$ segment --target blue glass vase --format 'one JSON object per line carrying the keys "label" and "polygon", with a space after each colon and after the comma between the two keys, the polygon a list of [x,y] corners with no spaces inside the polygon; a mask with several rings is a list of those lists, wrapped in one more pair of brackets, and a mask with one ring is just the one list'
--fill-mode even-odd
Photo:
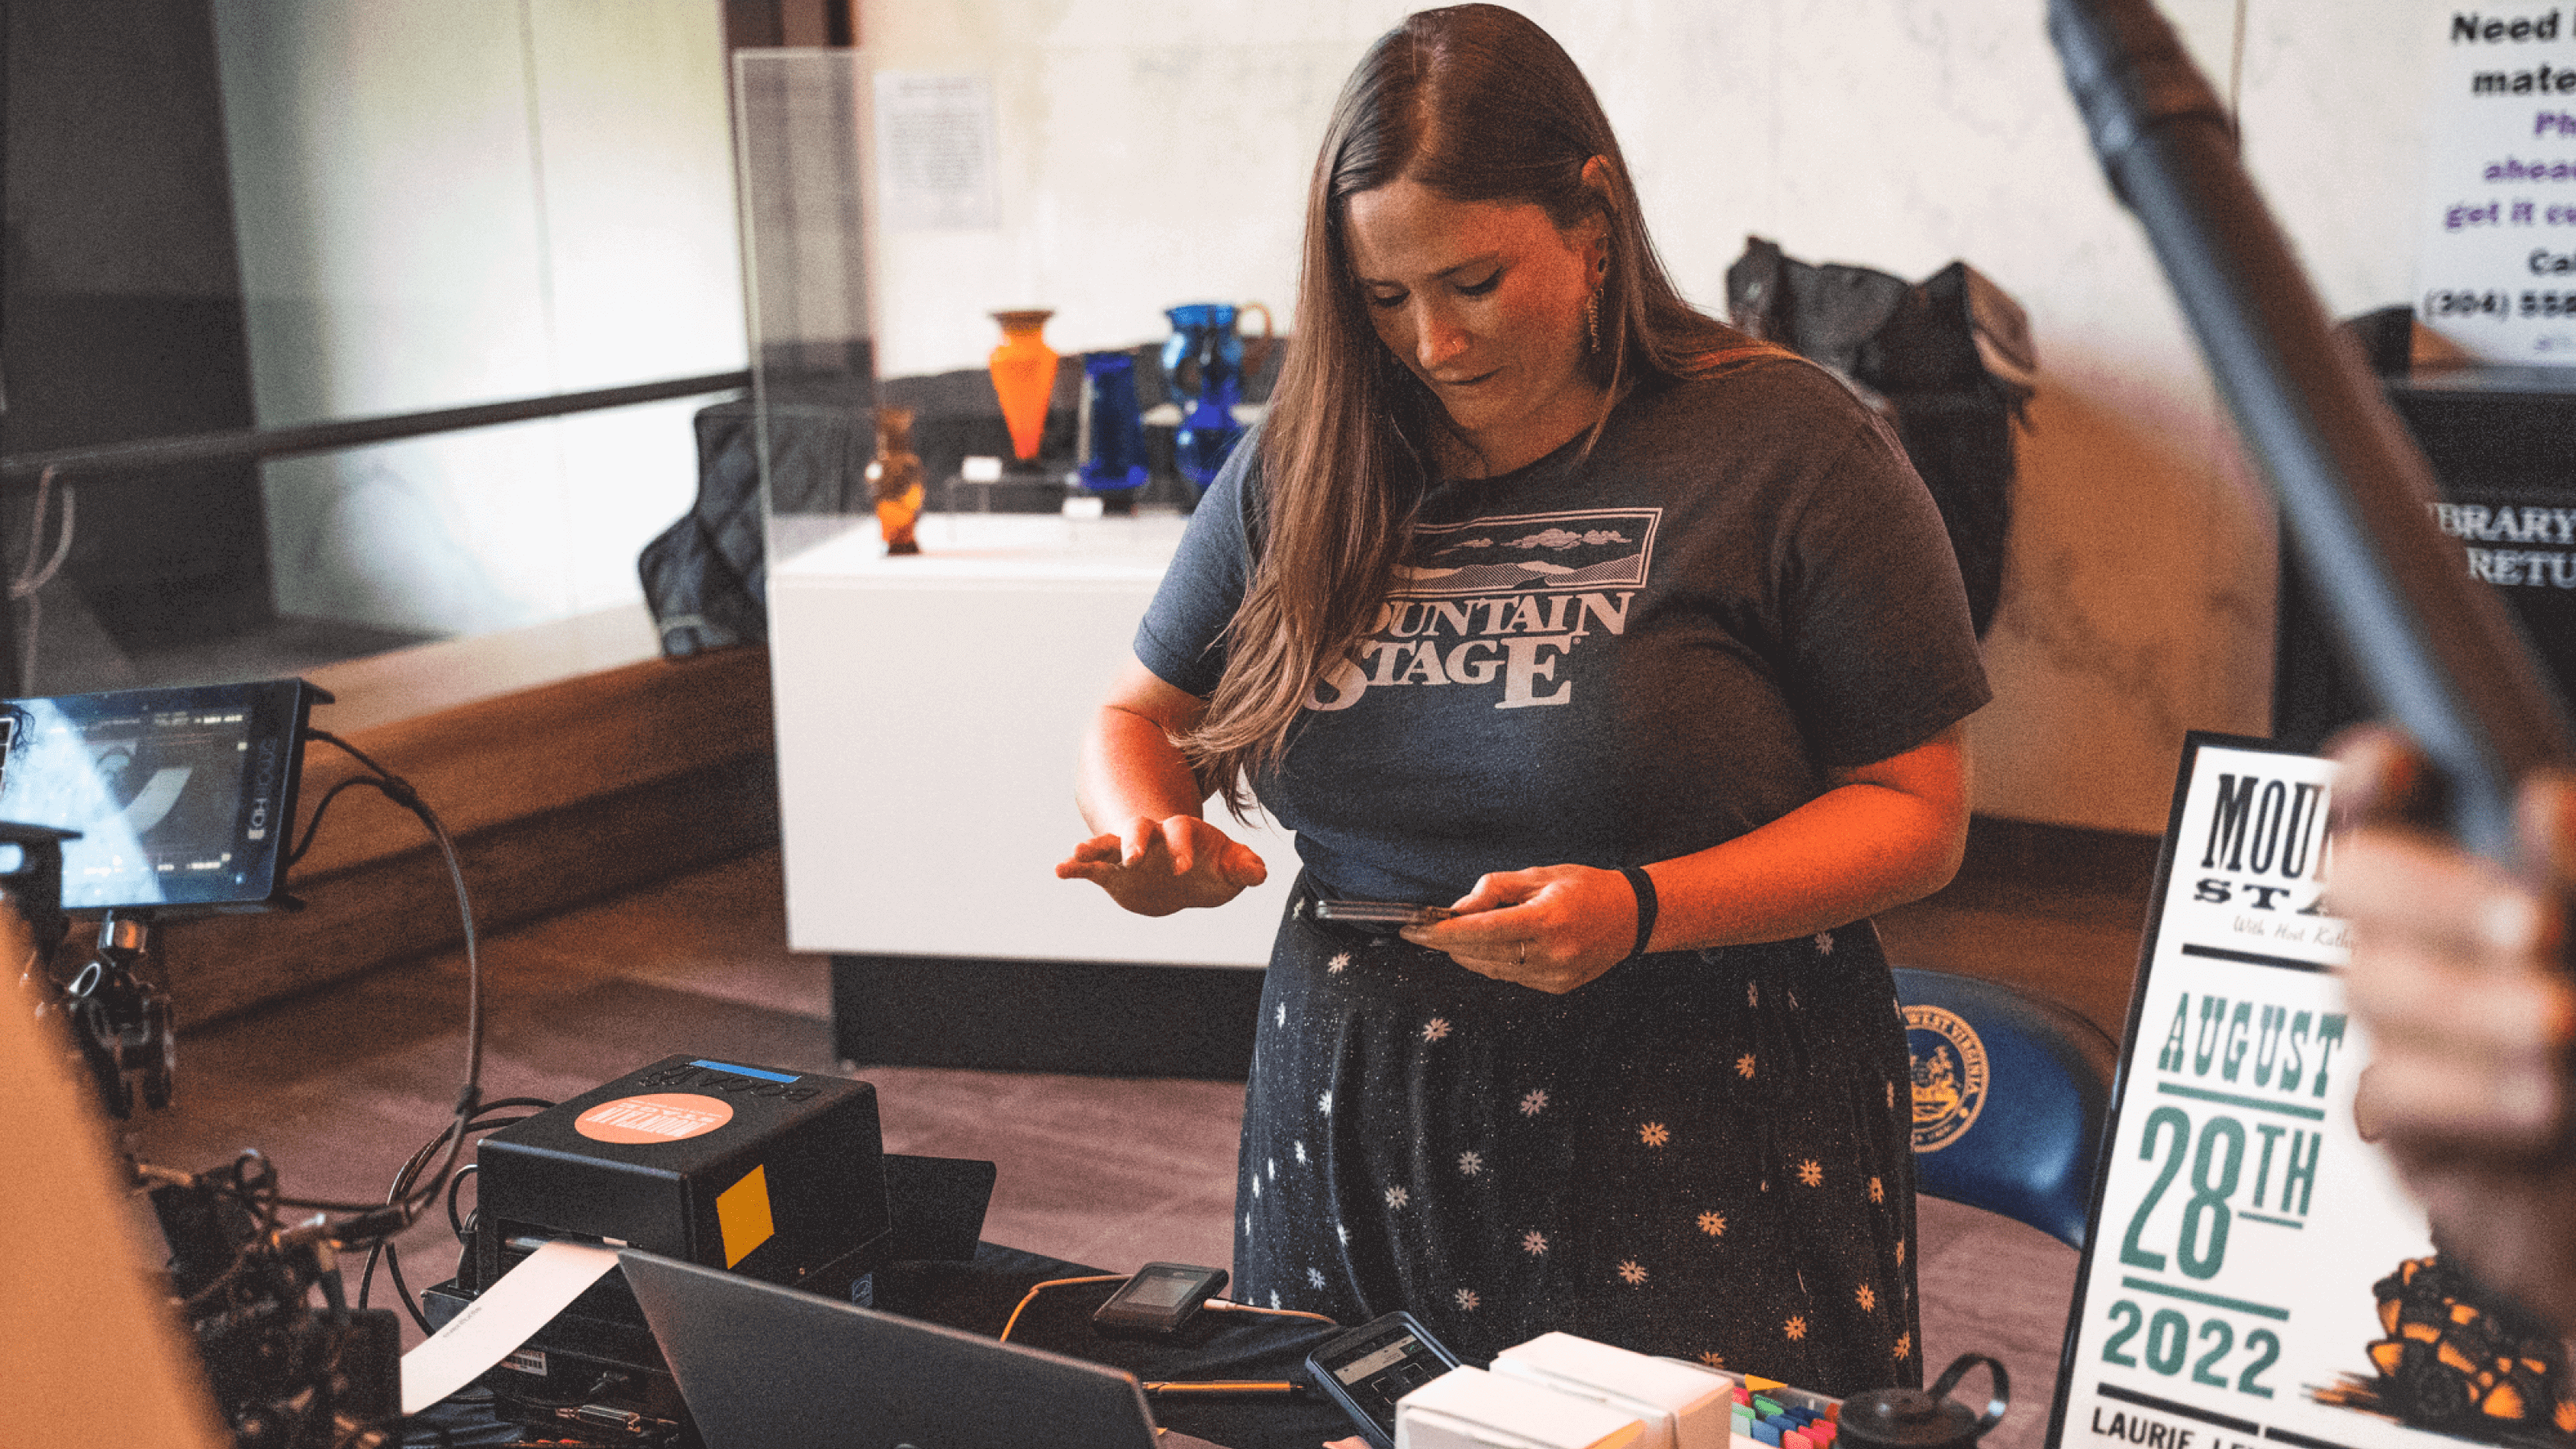
{"label": "blue glass vase", "polygon": [[1085,352],[1081,421],[1082,443],[1078,477],[1082,486],[1091,493],[1130,495],[1146,483],[1149,471],[1132,356],[1124,351]]}
{"label": "blue glass vase", "polygon": [[1176,465],[1195,488],[1208,487],[1244,430],[1234,417],[1233,408],[1242,401],[1243,342],[1236,329],[1236,306],[1209,303],[1178,306],[1166,311],[1173,330],[1162,349],[1162,364],[1183,417],[1175,436]]}

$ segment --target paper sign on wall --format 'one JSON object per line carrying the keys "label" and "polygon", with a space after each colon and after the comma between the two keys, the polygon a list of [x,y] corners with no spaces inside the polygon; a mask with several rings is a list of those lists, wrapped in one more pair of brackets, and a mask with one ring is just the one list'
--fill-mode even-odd
{"label": "paper sign on wall", "polygon": [[2441,47],[2433,106],[2415,302],[2418,318],[2474,357],[2498,362],[2576,365],[2576,7],[2525,2],[2491,7],[2405,6],[2403,24],[2424,26],[2426,43]]}
{"label": "paper sign on wall", "polygon": [[947,231],[989,229],[1000,226],[995,108],[991,83],[983,76],[878,72],[873,87],[878,158],[878,192],[885,226],[902,231]]}
{"label": "paper sign on wall", "polygon": [[2337,968],[2347,959],[2347,926],[2321,911],[2332,764],[2251,741],[2194,733],[2187,745],[2165,842],[2083,1266],[2071,1314],[2050,1443],[2073,1449],[2258,1449],[2423,1449],[2469,1439],[2569,1443],[2576,1413],[2556,1338],[2454,1279],[2435,1257],[2424,1217],[2354,1126],[2350,1104],[2368,1044],[2345,1012]]}

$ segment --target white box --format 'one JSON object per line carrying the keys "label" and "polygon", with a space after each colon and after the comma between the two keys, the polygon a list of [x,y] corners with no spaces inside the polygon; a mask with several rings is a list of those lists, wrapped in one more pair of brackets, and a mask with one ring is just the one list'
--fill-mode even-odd
{"label": "white box", "polygon": [[1225,830],[1265,858],[1270,879],[1225,907],[1150,919],[1124,911],[1090,882],[1057,880],[1052,867],[1091,834],[1072,801],[1081,739],[1121,670],[1135,665],[1132,637],[1185,529],[1179,516],[1139,516],[1080,522],[1054,514],[928,514],[918,523],[922,555],[887,558],[872,516],[791,553],[774,540],[768,592],[790,946],[799,951],[1041,961],[1110,961],[1232,968],[1265,966],[1298,869],[1292,835],[1271,825]]}
{"label": "white box", "polygon": [[1494,1360],[1492,1372],[1600,1403],[1614,1412],[1637,1417],[1645,1428],[1640,1449],[1729,1449],[1734,1383],[1721,1374],[1559,1332],[1552,1332],[1503,1352]]}
{"label": "white box", "polygon": [[1402,1397],[1396,1405],[1395,1449],[1642,1449],[1645,1428],[1637,1419],[1588,1400],[1470,1367],[1459,1367]]}

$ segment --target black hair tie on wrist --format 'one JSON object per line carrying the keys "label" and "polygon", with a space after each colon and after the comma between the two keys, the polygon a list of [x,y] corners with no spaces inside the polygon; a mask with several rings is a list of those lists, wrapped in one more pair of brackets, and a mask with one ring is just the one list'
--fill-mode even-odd
{"label": "black hair tie on wrist", "polygon": [[1645,955],[1658,913],[1658,900],[1652,879],[1642,867],[1625,867],[1619,872],[1630,882],[1636,898],[1637,932],[1629,959]]}

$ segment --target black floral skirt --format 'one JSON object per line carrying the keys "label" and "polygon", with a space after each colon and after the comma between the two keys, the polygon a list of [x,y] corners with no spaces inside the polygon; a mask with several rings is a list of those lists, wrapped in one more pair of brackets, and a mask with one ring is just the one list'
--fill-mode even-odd
{"label": "black floral skirt", "polygon": [[1234,1296],[1252,1303],[1322,1312],[1348,1325],[1403,1308],[1471,1362],[1551,1330],[1762,1375],[1830,1394],[1920,1382],[1908,1061],[1902,1019],[1874,929],[1866,922],[1790,942],[1639,957],[1562,997],[1494,981],[1407,942],[1313,921],[1302,884],[1279,931],[1265,988],[1241,1148]]}

